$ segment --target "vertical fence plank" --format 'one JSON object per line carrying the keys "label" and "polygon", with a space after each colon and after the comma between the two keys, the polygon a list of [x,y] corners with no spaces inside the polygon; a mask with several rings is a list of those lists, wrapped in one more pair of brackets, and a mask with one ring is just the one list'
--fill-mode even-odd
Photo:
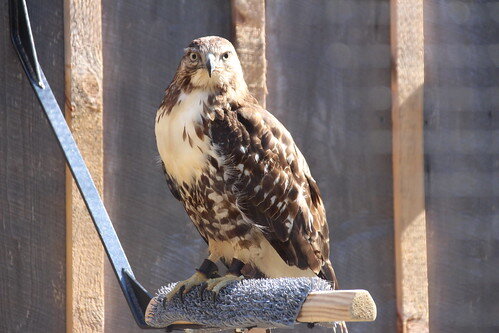
{"label": "vertical fence plank", "polygon": [[392,69],[392,98],[394,209],[396,278],[398,319],[400,332],[428,332],[428,295],[426,229],[424,192],[423,147],[423,95],[424,73],[423,0],[391,0],[391,44],[393,64]]}
{"label": "vertical fence plank", "polygon": [[234,41],[237,52],[243,68],[245,79],[251,92],[257,99],[262,106],[265,107],[267,90],[266,85],[265,28],[265,0],[231,0],[232,12],[232,21],[234,32]]}
{"label": "vertical fence plank", "polygon": [[[231,29],[231,13],[230,2],[223,0],[213,0],[159,1],[146,0],[142,1],[103,1],[104,60],[105,156],[105,203],[137,279],[151,292],[170,282],[188,278],[203,260],[207,252],[207,246],[188,217],[181,203],[171,195],[158,162],[159,158],[154,135],[155,114],[167,87],[174,75],[185,48],[193,39],[203,36],[216,35],[230,39]],[[106,261],[105,267],[106,275],[106,332],[143,332],[134,323],[113,272]]]}
{"label": "vertical fence plank", "polygon": [[[387,333],[395,331],[395,280],[393,246],[392,147],[390,113],[391,102],[390,85],[390,20],[389,1],[381,0],[346,1],[341,0],[301,1],[273,1],[266,1],[267,82],[269,93],[266,99],[267,107],[289,130],[306,159],[322,193],[330,227],[331,256],[341,288],[348,289],[362,288],[370,291],[378,306],[378,319],[371,323],[347,323],[351,332]],[[294,332],[313,332],[304,325],[296,327]],[[313,333],[328,332],[332,330],[315,326]]]}
{"label": "vertical fence plank", "polygon": [[[28,332],[32,333],[63,332],[65,328],[65,207],[64,159],[41,107],[25,74],[10,38],[8,1],[1,1],[0,6],[0,332]],[[63,17],[62,2],[50,0],[30,0],[27,4],[38,57],[57,100],[61,105],[64,101],[64,41],[62,37]]]}
{"label": "vertical fence plank", "polygon": [[440,333],[471,332],[499,332],[499,62],[499,1],[449,1],[431,0],[425,2],[425,111],[424,126],[425,144],[426,202],[428,237],[428,258],[430,331]]}
{"label": "vertical fence plank", "polygon": [[[102,74],[102,49],[101,4],[100,0],[64,0],[65,18],[66,108],[66,117],[78,145],[98,189],[102,194],[103,178],[103,169]],[[67,172],[67,314],[67,332],[104,332],[104,282],[103,249],[85,205],[68,169]]]}

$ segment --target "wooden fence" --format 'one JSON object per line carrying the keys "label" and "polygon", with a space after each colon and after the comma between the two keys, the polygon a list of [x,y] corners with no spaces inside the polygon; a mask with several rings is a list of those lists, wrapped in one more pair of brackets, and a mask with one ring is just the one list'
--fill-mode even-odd
{"label": "wooden fence", "polygon": [[[287,126],[306,157],[324,196],[331,232],[332,257],[342,288],[369,289],[378,306],[378,319],[373,323],[350,323],[351,332],[496,332],[499,328],[499,253],[498,194],[499,22],[497,3],[432,0],[422,0],[302,1],[253,0],[165,1],[29,0],[28,5],[41,64],[96,179],[116,229],[139,281],[149,290],[188,277],[206,255],[206,247],[179,203],[168,192],[158,161],[153,128],[155,112],[176,69],[182,50],[193,38],[206,35],[220,35],[236,42],[250,86],[261,102]],[[67,177],[63,157],[16,57],[8,35],[8,6],[5,0],[0,5],[0,219],[0,332],[138,332],[72,181]]]}

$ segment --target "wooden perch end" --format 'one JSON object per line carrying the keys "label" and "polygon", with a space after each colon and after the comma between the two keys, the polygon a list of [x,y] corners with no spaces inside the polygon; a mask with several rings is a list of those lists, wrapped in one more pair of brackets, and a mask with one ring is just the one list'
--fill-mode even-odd
{"label": "wooden perch end", "polygon": [[335,291],[319,291],[310,293],[305,301],[297,318],[297,322],[324,322],[345,321],[349,322],[356,321],[374,321],[377,314],[376,306],[369,292],[365,290],[337,290]]}
{"label": "wooden perch end", "polygon": [[[352,322],[362,322],[375,321],[377,314],[376,305],[369,292],[365,290],[337,290],[333,291],[321,291],[311,292],[306,299],[297,318],[297,322],[306,323],[321,323],[341,321]],[[149,304],[146,313],[146,318],[153,313],[152,309],[157,302],[157,298],[153,298]],[[197,323],[182,321],[172,323],[182,325],[197,324]]]}

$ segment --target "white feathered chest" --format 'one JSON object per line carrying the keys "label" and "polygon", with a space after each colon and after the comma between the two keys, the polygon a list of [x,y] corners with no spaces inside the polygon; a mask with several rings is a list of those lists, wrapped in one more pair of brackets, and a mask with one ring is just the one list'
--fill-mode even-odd
{"label": "white feathered chest", "polygon": [[202,124],[202,120],[203,104],[207,102],[208,93],[197,90],[195,90],[187,94],[181,93],[175,105],[170,112],[165,112],[161,117],[162,109],[158,110],[156,121],[155,131],[158,151],[168,173],[178,184],[190,184],[200,177],[207,164],[207,156],[212,150],[210,146],[210,139],[200,131]]}

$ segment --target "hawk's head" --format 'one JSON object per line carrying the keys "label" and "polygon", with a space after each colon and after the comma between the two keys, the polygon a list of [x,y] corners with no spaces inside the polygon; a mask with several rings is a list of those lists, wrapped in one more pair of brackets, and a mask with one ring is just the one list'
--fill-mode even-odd
{"label": "hawk's head", "polygon": [[189,83],[195,88],[203,88],[211,89],[215,88],[224,89],[231,88],[235,91],[247,90],[246,84],[244,80],[241,65],[233,45],[227,40],[223,38],[215,36],[208,36],[193,40],[186,49],[178,69],[177,74],[181,74],[190,78]]}

